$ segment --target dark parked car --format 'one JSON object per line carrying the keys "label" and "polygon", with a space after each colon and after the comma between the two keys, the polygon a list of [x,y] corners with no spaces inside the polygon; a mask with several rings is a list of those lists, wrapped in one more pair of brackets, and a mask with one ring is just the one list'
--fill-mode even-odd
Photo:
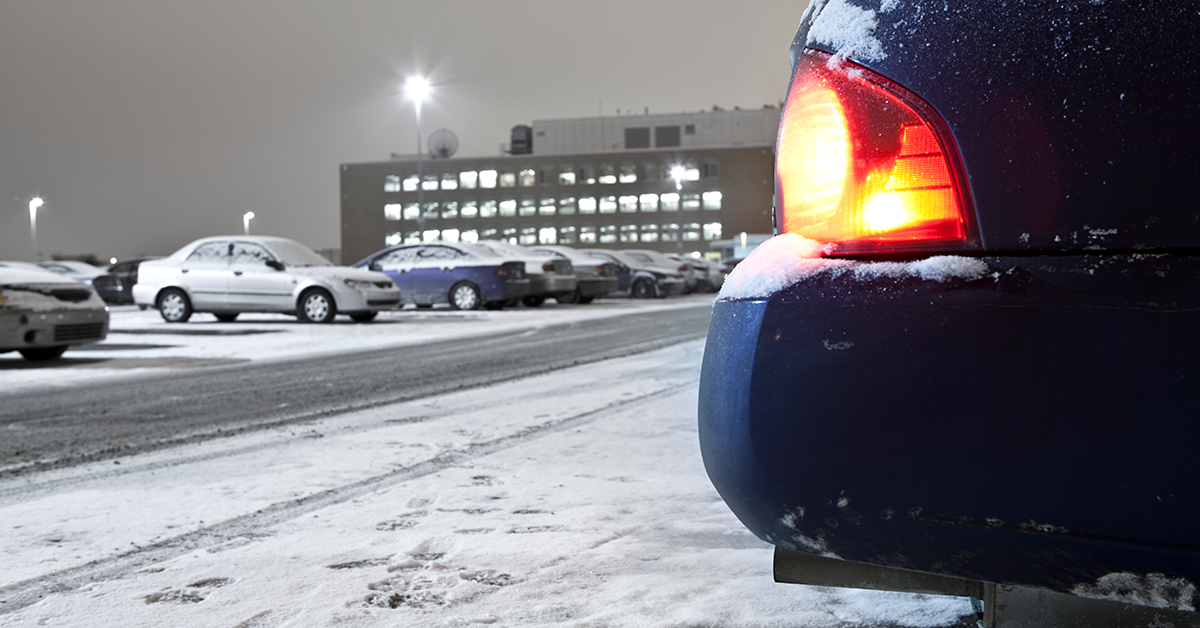
{"label": "dark parked car", "polygon": [[635,298],[654,298],[682,294],[686,288],[684,276],[671,268],[663,268],[649,263],[642,259],[631,255],[623,251],[603,249],[581,249],[584,254],[616,264],[619,282],[617,292]]}
{"label": "dark parked car", "polygon": [[813,0],[792,46],[792,78],[780,127],[776,168],[776,236],[747,257],[728,277],[713,313],[700,387],[699,438],[708,475],[730,508],[758,536],[776,546],[776,575],[783,580],[826,557],[839,566],[869,567],[876,584],[936,576],[960,583],[989,583],[1187,611],[1200,607],[1200,257],[1200,67],[1196,59],[1200,14],[1194,3],[1033,0],[1009,3],[917,0],[854,3]]}
{"label": "dark parked car", "polygon": [[138,268],[141,262],[156,258],[134,258],[136,259],[125,260],[112,265],[106,269],[105,273],[94,278],[92,282],[93,287],[105,302],[113,305],[134,303],[133,296],[133,287],[137,282]]}
{"label": "dark parked car", "polygon": [[470,243],[443,243],[439,242],[396,246],[380,251],[357,263],[355,267],[377,270],[389,276],[400,287],[402,303],[425,307],[440,303],[447,303],[455,309],[473,310],[482,307],[498,309],[505,303],[529,294],[530,281],[525,272],[525,260],[503,256]]}
{"label": "dark parked car", "polygon": [[578,281],[576,290],[559,293],[555,299],[562,303],[574,303],[587,304],[598,298],[618,290],[619,284],[617,263],[586,255],[571,247],[560,245],[539,245],[530,247],[530,251],[552,257],[558,257],[570,262]]}

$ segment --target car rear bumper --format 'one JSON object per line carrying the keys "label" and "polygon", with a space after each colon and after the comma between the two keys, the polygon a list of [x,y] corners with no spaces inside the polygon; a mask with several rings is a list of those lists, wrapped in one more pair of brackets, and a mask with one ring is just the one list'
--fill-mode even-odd
{"label": "car rear bumper", "polygon": [[732,510],[758,537],[786,549],[959,578],[1099,595],[1114,582],[1109,574],[1129,574],[1133,583],[1156,583],[1178,606],[1197,605],[1195,583],[1200,582],[1200,403],[1196,359],[1200,352],[1200,257],[1134,256],[983,258],[993,272],[980,280],[941,283],[922,279],[856,278],[854,273],[821,273],[762,300],[720,300],[715,304],[702,370],[699,410],[700,444],[709,477]]}
{"label": "car rear bumper", "polygon": [[686,290],[687,286],[683,279],[660,279],[656,281],[659,292],[659,296],[673,296],[683,294]]}
{"label": "car rear bumper", "polygon": [[577,278],[573,275],[563,275],[541,274],[539,275],[529,275],[530,285],[529,294],[534,296],[541,295],[548,295],[552,296],[560,293],[574,291],[578,283]]}
{"label": "car rear bumper", "polygon": [[592,297],[605,295],[614,292],[618,289],[618,279],[615,277],[595,277],[597,278],[580,279],[578,283],[578,289],[580,294],[585,297]]}

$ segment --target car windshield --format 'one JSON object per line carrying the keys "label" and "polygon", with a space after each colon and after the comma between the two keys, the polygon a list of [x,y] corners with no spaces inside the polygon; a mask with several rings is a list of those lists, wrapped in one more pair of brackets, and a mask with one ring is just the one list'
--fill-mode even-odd
{"label": "car windshield", "polygon": [[288,240],[277,240],[267,243],[270,249],[285,265],[299,267],[324,266],[333,266],[331,262],[302,244]]}
{"label": "car windshield", "polygon": [[489,240],[479,242],[478,244],[497,253],[523,257],[528,257],[534,254],[531,251],[522,247],[501,241]]}

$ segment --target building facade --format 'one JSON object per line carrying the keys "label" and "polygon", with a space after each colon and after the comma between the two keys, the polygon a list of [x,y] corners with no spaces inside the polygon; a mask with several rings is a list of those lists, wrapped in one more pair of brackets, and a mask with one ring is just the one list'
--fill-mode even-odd
{"label": "building facade", "polygon": [[710,243],[743,233],[770,233],[773,198],[774,138],[779,119],[778,109],[547,121],[533,122],[530,152],[492,157],[423,159],[420,177],[415,157],[341,166],[342,259],[353,262],[390,245],[420,241],[502,239],[521,244],[563,244],[583,248],[648,248],[667,252],[708,253]]}

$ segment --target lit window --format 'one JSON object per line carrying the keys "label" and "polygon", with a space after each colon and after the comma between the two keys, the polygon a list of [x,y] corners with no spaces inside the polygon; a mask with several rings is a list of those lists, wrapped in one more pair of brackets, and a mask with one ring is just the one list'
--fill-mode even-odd
{"label": "lit window", "polygon": [[442,240],[448,242],[458,242],[460,238],[460,234],[459,230],[455,229],[443,229],[441,235]]}
{"label": "lit window", "polygon": [[399,232],[390,232],[385,237],[385,246],[394,246],[398,245],[402,243],[402,234]]}
{"label": "lit window", "polygon": [[503,217],[509,217],[516,216],[517,206],[517,201],[512,198],[503,198],[499,204],[499,215]]}
{"label": "lit window", "polygon": [[501,239],[508,242],[512,244],[517,244],[517,229],[513,227],[509,227],[502,230]]}
{"label": "lit window", "polygon": [[457,177],[452,173],[443,173],[441,179],[441,189],[446,190],[454,190],[458,188],[458,184]]}
{"label": "lit window", "polygon": [[404,240],[404,244],[420,243],[420,232],[416,231],[409,231],[405,233]]}
{"label": "lit window", "polygon": [[680,235],[679,231],[680,227],[678,223],[666,223],[662,225],[661,236],[661,240],[667,242],[674,242],[679,240]]}
{"label": "lit window", "polygon": [[413,174],[406,177],[403,181],[403,191],[417,191],[418,186],[419,182],[417,175]]}
{"label": "lit window", "polygon": [[405,203],[403,210],[403,218],[406,220],[419,220],[419,208],[416,202]]}
{"label": "lit window", "polygon": [[449,201],[445,203],[444,202],[441,213],[441,218],[446,219],[458,218],[458,202],[454,201]]}
{"label": "lit window", "polygon": [[499,185],[501,188],[514,187],[516,186],[516,174],[511,172],[502,172],[499,176]]}
{"label": "lit window", "polygon": [[597,231],[595,225],[585,224],[580,226],[579,235],[579,244],[593,244],[597,243]]}
{"label": "lit window", "polygon": [[463,218],[475,218],[478,214],[478,208],[475,199],[463,199],[460,210],[460,216]]}
{"label": "lit window", "polygon": [[567,215],[572,215],[576,213],[576,200],[574,196],[564,195],[559,198],[559,203],[558,210],[560,214]]}
{"label": "lit window", "polygon": [[597,207],[597,201],[595,197],[581,197],[578,202],[579,214],[592,214],[596,213]]}
{"label": "lit window", "polygon": [[598,179],[600,184],[615,184],[617,180],[615,168],[612,164],[602,163],[600,166],[600,175]]}
{"label": "lit window", "polygon": [[397,192],[401,191],[401,183],[399,175],[386,175],[384,189],[385,192]]}
{"label": "lit window", "polygon": [[498,174],[496,170],[483,170],[479,172],[479,186],[486,189],[495,188],[497,185]]}
{"label": "lit window", "polygon": [[519,174],[518,181],[521,187],[530,187],[536,185],[536,172],[532,169],[522,169]]}
{"label": "lit window", "polygon": [[688,223],[684,223],[682,236],[684,241],[699,241],[701,236],[700,223],[690,222]]}
{"label": "lit window", "polygon": [[625,162],[620,165],[619,182],[622,183],[632,183],[638,180],[636,164],[629,162]]}
{"label": "lit window", "polygon": [[717,210],[721,209],[722,197],[722,193],[719,191],[705,191],[702,195],[702,201],[703,209],[708,210]]}
{"label": "lit window", "polygon": [[666,212],[670,212],[679,211],[680,195],[674,192],[660,195],[661,209]]}
{"label": "lit window", "polygon": [[438,190],[438,175],[434,174],[427,174],[424,175],[422,188],[425,190]]}
{"label": "lit window", "polygon": [[562,165],[558,180],[559,185],[576,185],[576,174],[572,165]]}
{"label": "lit window", "polygon": [[640,230],[640,241],[645,242],[657,242],[659,239],[658,224],[642,224]]}
{"label": "lit window", "polygon": [[684,172],[685,176],[684,179],[688,181],[697,181],[700,177],[700,171],[696,162],[689,160],[684,165]]}
{"label": "lit window", "polygon": [[424,216],[427,218],[434,218],[438,215],[439,203],[437,202],[426,202],[424,208]]}
{"label": "lit window", "polygon": [[658,209],[659,196],[656,194],[650,193],[648,194],[642,194],[639,198],[639,207],[642,212],[656,212]]}
{"label": "lit window", "polygon": [[600,232],[599,241],[602,243],[617,243],[618,234],[616,225],[604,225],[600,227]]}
{"label": "lit window", "polygon": [[599,210],[601,214],[612,213],[616,213],[617,209],[617,198],[614,196],[604,196],[599,198]]}
{"label": "lit window", "polygon": [[721,239],[722,235],[722,224],[719,222],[711,222],[703,224],[703,239],[708,241]]}
{"label": "lit window", "polygon": [[542,196],[538,211],[539,215],[546,216],[550,216],[556,213],[555,199],[551,196]]}
{"label": "lit window", "polygon": [[549,245],[556,244],[558,240],[557,237],[557,229],[551,225],[538,229],[537,244]]}
{"label": "lit window", "polygon": [[637,213],[638,205],[639,200],[637,196],[631,195],[624,195],[619,198],[619,208],[622,213]]}
{"label": "lit window", "polygon": [[481,231],[480,234],[480,239],[485,240],[491,240],[496,239],[498,234],[498,230],[494,228],[489,228]]}
{"label": "lit window", "polygon": [[596,183],[596,176],[594,168],[591,164],[582,164],[580,172],[580,178],[584,184],[592,185]]}
{"label": "lit window", "polygon": [[460,235],[460,240],[466,242],[477,242],[479,239],[479,235],[477,231],[473,229],[468,230],[463,230]]}
{"label": "lit window", "polygon": [[697,193],[684,193],[682,196],[682,209],[686,211],[692,210],[696,210],[700,208],[700,195]]}
{"label": "lit window", "polygon": [[522,216],[529,216],[537,214],[537,208],[534,197],[526,195],[520,198],[520,205],[519,214]]}
{"label": "lit window", "polygon": [[423,233],[423,241],[428,242],[437,241],[440,236],[440,231],[435,229],[431,230],[425,230]]}
{"label": "lit window", "polygon": [[459,184],[462,189],[475,189],[477,186],[479,178],[479,174],[475,171],[464,171],[459,173]]}
{"label": "lit window", "polygon": [[481,218],[494,218],[497,214],[497,202],[495,199],[485,198],[481,201],[479,214]]}
{"label": "lit window", "polygon": [[567,225],[565,226],[561,226],[558,231],[558,243],[565,244],[574,244],[576,241],[576,227],[572,225]]}
{"label": "lit window", "polygon": [[384,208],[385,212],[385,219],[394,221],[401,219],[402,212],[400,204],[386,204]]}
{"label": "lit window", "polygon": [[638,225],[622,225],[620,228],[620,242],[626,243],[637,242],[638,240]]}

